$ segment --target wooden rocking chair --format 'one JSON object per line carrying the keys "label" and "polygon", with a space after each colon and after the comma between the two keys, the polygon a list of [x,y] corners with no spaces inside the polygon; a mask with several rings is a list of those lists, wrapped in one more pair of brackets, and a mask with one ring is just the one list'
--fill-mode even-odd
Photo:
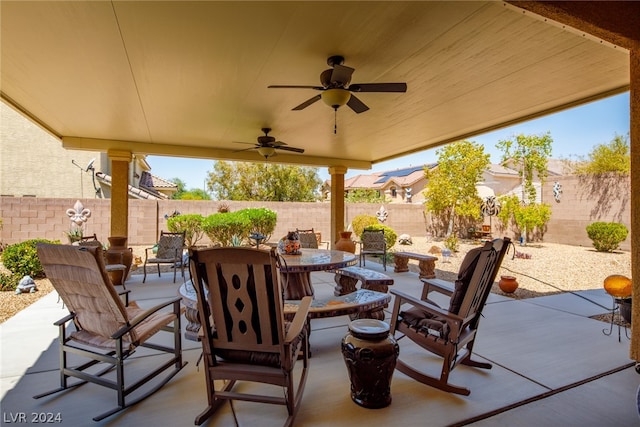
{"label": "wooden rocking chair", "polygon": [[[460,268],[458,278],[454,284],[435,279],[423,279],[424,287],[421,300],[395,290],[390,290],[395,297],[390,329],[397,339],[408,338],[426,350],[444,358],[439,378],[431,376],[399,359],[395,368],[422,383],[450,392],[465,395],[470,395],[470,389],[448,383],[449,374],[459,364],[488,369],[492,367],[489,363],[479,362],[471,359],[475,339],[481,314],[511,239],[505,238],[488,242],[481,248],[472,249],[466,256]],[[450,296],[449,310],[443,309],[427,298],[431,290]],[[400,311],[404,304],[410,304],[412,308]]]}
{"label": "wooden rocking chair", "polygon": [[[230,247],[193,250],[190,257],[190,268],[197,297],[198,311],[203,333],[202,342],[208,397],[208,406],[195,420],[196,425],[202,424],[227,400],[240,400],[285,405],[289,415],[284,426],[291,426],[301,401],[308,372],[308,312],[312,297],[304,297],[292,322],[285,322],[283,312],[283,292],[278,279],[277,255],[274,248],[269,251],[250,248]],[[234,390],[234,386],[237,381],[264,383],[284,387],[283,394],[262,395]],[[294,387],[294,368],[299,355],[303,364],[297,388]],[[216,382],[219,387],[222,380],[222,390],[216,390]]]}

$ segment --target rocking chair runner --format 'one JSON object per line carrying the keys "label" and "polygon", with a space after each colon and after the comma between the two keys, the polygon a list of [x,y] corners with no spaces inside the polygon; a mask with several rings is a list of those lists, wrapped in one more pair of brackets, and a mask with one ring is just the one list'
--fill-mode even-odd
{"label": "rocking chair runner", "polygon": [[[481,314],[511,239],[505,238],[487,242],[484,247],[471,250],[464,259],[454,286],[449,288],[441,286],[443,281],[424,279],[425,287],[421,300],[395,290],[390,290],[395,297],[390,330],[395,335],[399,333],[404,335],[396,338],[408,338],[426,350],[442,357],[443,362],[439,378],[431,376],[399,359],[396,366],[398,370],[420,382],[446,391],[469,396],[470,389],[448,383],[449,374],[459,364],[488,369],[492,367],[490,363],[483,363],[471,359],[476,334]],[[448,310],[444,310],[428,299],[428,293],[434,291],[450,296],[450,305]],[[403,304],[410,304],[412,308],[401,311]]]}
{"label": "rocking chair runner", "polygon": [[[98,421],[139,402],[158,390],[187,364],[182,362],[180,320],[181,313],[179,296],[145,311],[133,302],[125,307],[107,276],[101,247],[83,247],[40,243],[37,247],[38,255],[47,276],[71,313],[54,324],[59,327],[60,363],[60,388],[33,397],[36,399],[90,382],[117,390],[117,407],[94,418]],[[170,354],[170,358],[164,357],[160,365],[142,378],[130,384],[125,383],[125,362],[137,347],[145,347]],[[126,401],[127,396],[161,373],[172,367],[157,384],[144,394],[130,401]],[[173,348],[147,341],[160,330],[173,333]],[[68,353],[90,359],[85,363],[76,367],[69,366]],[[106,364],[106,368],[97,373],[89,373],[87,369],[100,363]],[[73,384],[68,384],[68,377],[75,377],[82,380]],[[72,320],[76,330],[68,334],[67,327]],[[103,376],[115,369],[114,379]]]}
{"label": "rocking chair runner", "polygon": [[[289,415],[284,426],[291,426],[301,401],[308,372],[308,312],[312,297],[304,297],[292,322],[285,322],[283,314],[283,292],[278,280],[277,255],[274,248],[268,251],[251,248],[230,247],[193,250],[190,255],[190,268],[197,297],[198,311],[203,333],[202,341],[208,397],[208,406],[195,420],[196,425],[202,424],[227,400],[241,400],[286,405]],[[234,386],[237,381],[264,383],[284,387],[283,395],[260,395],[234,390]],[[300,354],[303,364],[297,387],[294,387],[294,368]],[[221,390],[216,390],[216,383],[220,388],[220,381],[224,382]]]}

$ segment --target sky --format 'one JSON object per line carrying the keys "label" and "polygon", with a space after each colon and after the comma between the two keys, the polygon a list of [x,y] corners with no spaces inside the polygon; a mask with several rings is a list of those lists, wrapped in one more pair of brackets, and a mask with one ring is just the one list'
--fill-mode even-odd
{"label": "sky", "polygon": [[[596,145],[609,143],[616,135],[628,136],[630,124],[630,107],[629,92],[618,95],[495,131],[476,136],[468,139],[484,146],[485,152],[491,154],[491,162],[496,163],[500,162],[501,152],[495,148],[497,141],[511,139],[518,134],[539,135],[549,132],[553,140],[552,159],[570,159],[579,156],[586,157]],[[205,183],[209,172],[213,170],[213,160],[204,160],[155,156],[148,156],[147,160],[152,169],[150,173],[165,179],[179,178],[186,183],[186,189],[205,188]],[[437,161],[436,148],[376,164],[369,170],[349,170],[346,175],[347,178],[360,174],[365,174],[427,164]],[[324,167],[317,170],[322,180],[329,179],[328,169]]]}

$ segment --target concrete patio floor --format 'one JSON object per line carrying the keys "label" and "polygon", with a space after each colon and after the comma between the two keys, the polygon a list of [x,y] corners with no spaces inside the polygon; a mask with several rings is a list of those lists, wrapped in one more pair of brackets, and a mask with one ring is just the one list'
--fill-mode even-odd
{"label": "concrete patio floor", "polygon": [[[610,337],[602,333],[609,325],[588,317],[607,310],[575,295],[564,294],[525,300],[515,300],[492,294],[485,309],[475,348],[476,357],[493,363],[493,370],[484,370],[458,366],[451,375],[450,381],[471,388],[471,395],[466,397],[447,393],[419,383],[395,370],[391,387],[393,402],[384,409],[364,409],[350,400],[348,375],[340,350],[340,341],[347,331],[348,317],[312,320],[310,372],[296,424],[303,426],[395,425],[416,426],[635,426],[640,425],[637,399],[640,377],[635,370],[635,361],[629,359],[629,342],[623,333],[619,343],[616,327]],[[2,424],[19,423],[23,413],[29,425],[36,416],[46,421],[47,414],[59,415],[60,425],[139,426],[143,425],[176,426],[193,425],[193,421],[207,403],[204,373],[196,367],[201,352],[199,343],[183,339],[183,355],[189,364],[158,392],[140,403],[98,423],[91,421],[92,417],[114,407],[116,392],[91,384],[38,400],[31,399],[33,395],[57,387],[59,382],[57,328],[51,324],[66,315],[55,291],[0,325],[1,383]],[[142,307],[149,307],[164,299],[175,296],[182,279],[174,285],[171,272],[160,277],[151,274],[143,285],[141,275],[132,275],[125,284]],[[240,426],[282,426],[287,410],[280,406],[241,402],[234,402],[233,407]],[[414,360],[433,368],[433,375],[439,373],[439,359],[431,357],[406,340],[401,340],[400,358]],[[421,288],[416,272],[394,273],[392,265],[386,272],[395,279],[395,288],[418,296]],[[143,350],[134,354],[128,363],[134,375],[161,356]],[[313,273],[312,277],[317,296],[333,294],[333,274]],[[235,426],[232,409],[228,403],[203,425]],[[611,306],[611,299],[602,289],[579,294],[606,307]],[[366,267],[382,271],[382,265],[371,262]]]}

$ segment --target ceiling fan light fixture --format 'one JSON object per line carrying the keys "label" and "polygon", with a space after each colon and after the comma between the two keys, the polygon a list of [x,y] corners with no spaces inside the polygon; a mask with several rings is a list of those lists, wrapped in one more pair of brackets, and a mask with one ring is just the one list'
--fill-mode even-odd
{"label": "ceiling fan light fixture", "polygon": [[275,154],[275,150],[273,147],[269,147],[263,146],[265,147],[260,147],[257,149],[258,153],[266,159],[274,155]]}
{"label": "ceiling fan light fixture", "polygon": [[349,100],[351,96],[350,92],[348,90],[339,88],[335,88],[331,89],[328,89],[322,92],[321,97],[324,103],[335,109],[346,104]]}

